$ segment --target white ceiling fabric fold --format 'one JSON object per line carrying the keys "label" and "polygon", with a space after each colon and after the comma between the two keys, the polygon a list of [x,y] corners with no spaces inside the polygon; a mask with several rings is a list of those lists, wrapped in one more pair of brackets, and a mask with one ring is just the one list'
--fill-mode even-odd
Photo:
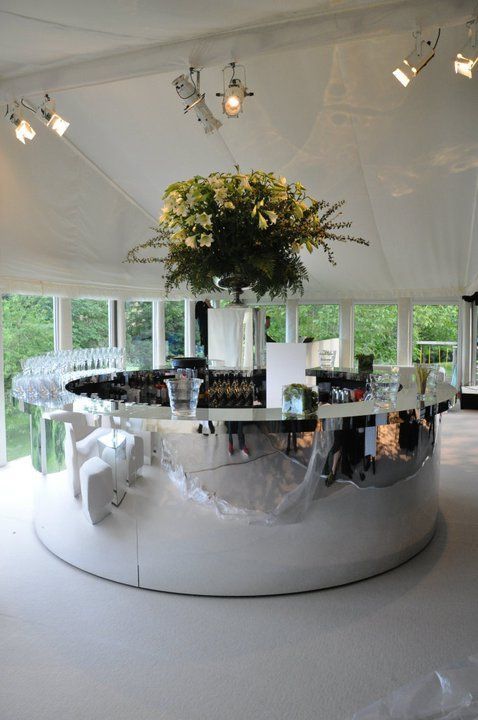
{"label": "white ceiling fabric fold", "polygon": [[[304,256],[311,276],[303,299],[386,299],[395,297],[450,298],[478,286],[478,222],[476,214],[478,167],[478,78],[469,81],[454,74],[451,61],[467,36],[462,20],[471,3],[449,3],[449,22],[457,25],[443,28],[435,58],[406,90],[390,75],[394,67],[413,47],[411,32],[399,32],[412,3],[328,2],[316,3],[315,9],[363,13],[357,40],[341,43],[307,42],[301,48],[291,36],[291,49],[237,58],[246,65],[248,83],[254,92],[239,120],[225,120],[220,134],[206,137],[192,116],[184,116],[171,84],[175,71],[56,92],[57,108],[72,122],[67,136],[101,171],[97,171],[57,137],[35,124],[38,135],[28,147],[21,147],[6,120],[0,129],[0,274],[5,285],[40,281],[76,293],[87,286],[100,295],[114,288],[118,296],[163,295],[160,265],[129,266],[122,263],[128,248],[150,237],[165,186],[174,180],[218,170],[232,170],[233,157],[245,171],[254,168],[272,170],[305,184],[312,195],[330,200],[345,198],[344,217],[353,221],[352,233],[368,238],[371,248],[336,243],[337,267],[330,267],[321,251]],[[183,41],[194,34],[220,33],[248,18],[251,25],[310,10],[305,2],[226,3],[213,14],[209,0],[192,3],[102,3],[96,15],[89,6],[74,13],[72,4],[50,0],[41,5],[50,32],[64,40],[47,48],[26,18],[23,32],[32,32],[32,45],[23,57],[13,29],[19,18],[11,14],[10,63],[0,50],[0,66],[9,77],[14,72],[29,73],[54,63],[76,61],[154,42]],[[221,66],[234,54],[234,42],[229,43],[229,57],[202,73],[202,86],[212,111],[220,118],[220,105],[214,94],[222,84]],[[0,9],[26,15],[39,13],[33,3],[0,1]],[[375,32],[366,22],[377,10],[395,32]],[[68,51],[64,38],[90,38],[80,53],[73,40]],[[215,52],[201,39],[196,46],[208,57]],[[16,82],[11,77],[0,81],[0,88],[12,88]],[[390,8],[403,6],[394,27]],[[177,55],[178,69],[187,70],[187,59]],[[430,2],[415,5],[432,17]],[[113,5],[120,9],[108,25],[107,16]],[[76,29],[62,31],[61,26],[76,21]],[[444,3],[436,2],[436,12],[444,12]],[[435,41],[436,27],[425,36]],[[235,11],[227,23],[227,8]]]}

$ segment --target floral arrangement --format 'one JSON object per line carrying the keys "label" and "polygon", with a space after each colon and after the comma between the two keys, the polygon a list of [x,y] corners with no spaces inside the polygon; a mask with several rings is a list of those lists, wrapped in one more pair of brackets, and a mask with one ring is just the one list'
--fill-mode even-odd
{"label": "floral arrangement", "polygon": [[[344,200],[332,204],[312,198],[300,182],[288,183],[286,178],[261,171],[242,174],[237,167],[237,173],[213,173],[206,177],[196,176],[191,179],[174,183],[166,189],[157,234],[154,238],[132,249],[127,256],[127,262],[162,262],[165,269],[165,286],[167,292],[184,282],[195,296],[215,290],[217,279],[227,277],[241,278],[254,292],[258,298],[265,295],[287,297],[288,292],[303,293],[303,284],[308,275],[299,253],[303,248],[311,252],[316,248],[322,248],[331,263],[336,265],[330,242],[337,240],[369,245],[364,239],[342,234],[342,230],[350,227],[352,223],[338,220]],[[163,257],[143,257],[140,252],[147,248],[163,250]]]}
{"label": "floral arrangement", "polygon": [[282,394],[282,412],[286,415],[291,416],[304,416],[315,413],[318,407],[318,393],[310,387],[299,383],[294,383],[283,387]]}

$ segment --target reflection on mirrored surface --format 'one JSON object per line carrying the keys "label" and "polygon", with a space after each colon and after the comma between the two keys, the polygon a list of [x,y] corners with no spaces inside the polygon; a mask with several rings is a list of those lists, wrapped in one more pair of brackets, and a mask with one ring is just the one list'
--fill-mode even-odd
{"label": "reflection on mirrored surface", "polygon": [[58,398],[36,396],[33,403],[17,398],[17,405],[31,416],[33,462],[38,471],[34,523],[39,537],[60,558],[100,576],[141,587],[197,594],[254,595],[291,592],[326,587],[367,577],[401,563],[423,548],[433,535],[436,520],[440,416],[454,400],[455,388],[439,382],[435,395],[418,403],[415,383],[401,382],[393,407],[377,407],[376,398],[366,399],[370,380],[355,372],[319,370],[316,374],[320,402],[315,414],[302,417],[282,413],[282,409],[249,405],[249,392],[258,403],[264,374],[203,376],[208,391],[216,381],[247,400],[248,407],[198,407],[196,417],[177,417],[165,403],[169,401],[155,372],[100,374],[75,380]]}

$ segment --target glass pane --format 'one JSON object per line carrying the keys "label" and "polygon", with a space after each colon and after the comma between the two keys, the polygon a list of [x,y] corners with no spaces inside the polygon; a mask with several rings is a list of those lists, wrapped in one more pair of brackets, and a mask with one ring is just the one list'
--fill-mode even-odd
{"label": "glass pane", "polygon": [[109,343],[108,322],[108,301],[104,300],[78,299],[71,300],[72,316],[72,334],[73,348],[108,347]]}
{"label": "glass pane", "polygon": [[165,315],[166,347],[166,356],[171,357],[184,356],[184,301],[165,301]]}
{"label": "glass pane", "polygon": [[151,369],[153,361],[152,354],[152,302],[144,301],[127,301],[125,305],[126,329],[126,369],[132,370],[137,369],[141,370],[146,369]]}
{"label": "glass pane", "polygon": [[456,382],[456,361],[458,334],[458,305],[450,304],[428,304],[426,305],[414,305],[413,312],[413,358],[414,362],[437,363],[446,371],[448,381]]}
{"label": "glass pane", "polygon": [[20,412],[13,407],[10,393],[12,376],[21,371],[21,361],[29,357],[39,355],[53,350],[54,346],[53,313],[53,301],[51,297],[16,295],[3,295],[4,370],[7,442],[7,459],[12,460],[30,454],[30,445],[29,416]]}
{"label": "glass pane", "polygon": [[305,305],[299,305],[299,340],[302,341],[307,338],[314,340],[325,340],[339,337],[339,305],[334,304],[330,305],[320,304],[309,304]]}
{"label": "glass pane", "polygon": [[355,344],[354,349],[355,354],[374,354],[374,364],[393,364],[397,362],[397,333],[398,311],[397,305],[365,304],[361,304],[354,307]]}
{"label": "glass pane", "polygon": [[267,305],[263,307],[266,319],[266,334],[272,341],[279,342],[285,342],[286,338],[285,311],[285,305]]}

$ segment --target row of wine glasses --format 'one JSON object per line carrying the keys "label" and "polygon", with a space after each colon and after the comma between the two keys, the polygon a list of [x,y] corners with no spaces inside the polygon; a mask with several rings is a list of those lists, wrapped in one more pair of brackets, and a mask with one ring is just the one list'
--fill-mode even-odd
{"label": "row of wine glasses", "polygon": [[28,358],[22,362],[23,375],[40,374],[49,374],[58,372],[62,374],[81,371],[110,368],[123,369],[125,360],[125,348],[111,347],[97,347],[93,348],[54,351],[38,356]]}
{"label": "row of wine glasses", "polygon": [[27,401],[50,400],[57,400],[64,391],[66,383],[74,379],[97,372],[105,372],[124,369],[125,363],[125,348],[109,347],[103,348],[93,348],[57,351],[29,358],[22,362],[23,373],[14,376],[12,380],[12,393],[14,397]]}

